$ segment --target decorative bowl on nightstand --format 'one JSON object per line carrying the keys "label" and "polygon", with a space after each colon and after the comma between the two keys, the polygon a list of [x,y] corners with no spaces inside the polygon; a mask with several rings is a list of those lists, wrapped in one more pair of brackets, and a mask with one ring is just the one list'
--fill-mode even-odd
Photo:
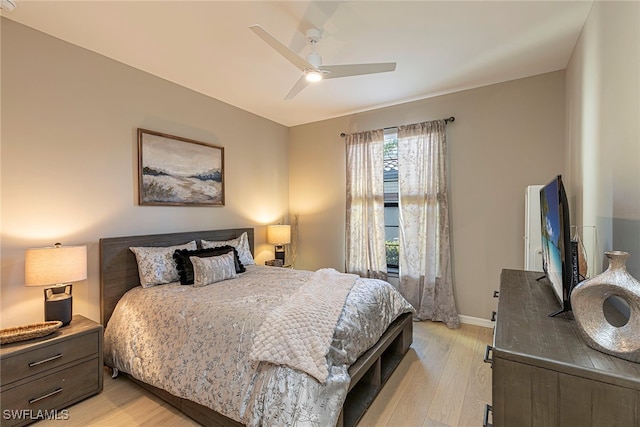
{"label": "decorative bowl on nightstand", "polygon": [[52,333],[62,325],[62,321],[46,321],[48,322],[36,323],[22,326],[6,328],[0,330],[0,344],[2,345],[46,336]]}

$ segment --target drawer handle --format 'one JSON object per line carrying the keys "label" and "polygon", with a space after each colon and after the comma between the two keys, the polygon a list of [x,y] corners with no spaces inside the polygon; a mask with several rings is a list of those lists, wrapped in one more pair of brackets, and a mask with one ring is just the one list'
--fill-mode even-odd
{"label": "drawer handle", "polygon": [[497,312],[496,311],[492,311],[491,319],[489,319],[493,322],[497,321],[496,320],[496,316]]}
{"label": "drawer handle", "polygon": [[493,350],[493,347],[489,345],[487,345],[485,350],[484,359],[483,359],[485,363],[488,363],[492,365],[493,361],[492,357],[489,356],[489,352],[490,354]]}
{"label": "drawer handle", "polygon": [[52,361],[62,357],[64,355],[62,354],[61,353],[56,355],[40,361],[35,362],[31,362],[29,363],[29,367],[32,367]]}
{"label": "drawer handle", "polygon": [[57,394],[63,391],[63,389],[61,388],[59,388],[55,390],[42,396],[35,398],[29,400],[29,404],[33,404],[34,403],[52,396]]}
{"label": "drawer handle", "polygon": [[494,298],[499,298],[499,292],[500,294],[499,290],[494,290],[493,295]]}
{"label": "drawer handle", "polygon": [[483,422],[483,427],[492,427],[492,424],[489,423],[489,413],[493,414],[493,409],[491,405],[487,404],[485,404]]}

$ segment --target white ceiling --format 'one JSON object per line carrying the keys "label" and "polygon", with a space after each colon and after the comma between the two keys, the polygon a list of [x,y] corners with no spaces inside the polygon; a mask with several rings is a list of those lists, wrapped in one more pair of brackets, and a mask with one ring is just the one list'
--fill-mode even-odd
{"label": "white ceiling", "polygon": [[[49,1],[16,0],[19,6],[12,12],[2,11],[3,16],[59,38],[287,126],[292,126],[514,79],[564,69],[592,5],[592,1],[295,1]],[[312,26],[321,29],[324,36],[317,47],[325,65],[378,62],[397,62],[396,72],[326,80],[308,87],[292,100],[284,98],[301,73],[247,28],[257,23],[295,52],[307,56],[304,32]]]}

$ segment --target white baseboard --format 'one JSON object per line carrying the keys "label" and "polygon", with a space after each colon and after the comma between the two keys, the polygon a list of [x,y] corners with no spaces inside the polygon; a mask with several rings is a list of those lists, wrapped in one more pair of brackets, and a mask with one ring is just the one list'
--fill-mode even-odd
{"label": "white baseboard", "polygon": [[466,324],[474,325],[483,327],[492,328],[494,327],[495,323],[496,322],[490,321],[492,320],[463,315],[459,315],[460,322]]}

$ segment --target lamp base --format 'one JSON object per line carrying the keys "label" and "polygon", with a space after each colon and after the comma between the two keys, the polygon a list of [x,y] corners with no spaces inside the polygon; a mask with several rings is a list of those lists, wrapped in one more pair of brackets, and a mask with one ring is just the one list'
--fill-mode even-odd
{"label": "lamp base", "polygon": [[275,248],[274,254],[276,259],[282,260],[282,264],[286,263],[285,262],[285,250],[284,245],[276,245]]}
{"label": "lamp base", "polygon": [[72,316],[72,284],[67,284],[67,285],[48,288],[44,290],[45,300],[44,304],[45,312],[45,321],[61,321],[63,327],[70,323]]}

